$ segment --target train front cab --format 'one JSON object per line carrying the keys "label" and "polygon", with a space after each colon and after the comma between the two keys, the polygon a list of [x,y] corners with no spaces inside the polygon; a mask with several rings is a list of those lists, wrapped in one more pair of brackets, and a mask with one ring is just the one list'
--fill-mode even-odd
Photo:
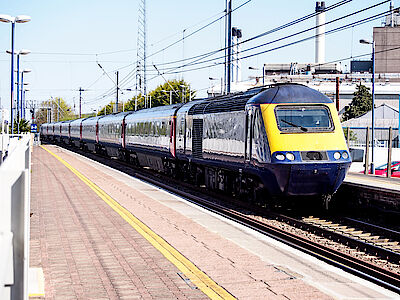
{"label": "train front cab", "polygon": [[268,190],[274,194],[290,196],[299,196],[332,195],[338,188],[342,182],[350,166],[351,161],[337,112],[334,103],[324,95],[307,87],[299,85],[276,86],[277,91],[271,91],[253,103],[258,104],[267,139],[269,151],[268,156],[269,163],[267,165],[263,180]]}

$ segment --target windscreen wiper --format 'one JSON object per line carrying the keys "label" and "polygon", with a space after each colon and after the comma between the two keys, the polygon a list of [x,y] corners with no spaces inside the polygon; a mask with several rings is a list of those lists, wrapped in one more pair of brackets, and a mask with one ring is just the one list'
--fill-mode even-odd
{"label": "windscreen wiper", "polygon": [[306,132],[308,131],[308,129],[302,126],[298,125],[295,124],[287,121],[283,119],[280,120],[285,123],[294,127],[299,128],[303,131]]}

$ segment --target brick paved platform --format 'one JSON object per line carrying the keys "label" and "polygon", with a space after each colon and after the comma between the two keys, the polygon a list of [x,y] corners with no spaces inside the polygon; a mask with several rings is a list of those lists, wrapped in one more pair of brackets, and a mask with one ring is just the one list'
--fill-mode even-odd
{"label": "brick paved platform", "polygon": [[[207,297],[142,236],[73,173],[42,148],[36,147],[33,153],[31,239],[31,267],[42,267],[44,271],[46,299],[134,299],[138,298],[175,299],[202,299]],[[333,268],[321,267],[309,258],[303,258],[287,249],[280,248],[272,242],[248,231],[183,202],[175,196],[116,171],[88,160],[56,146],[46,146],[93,182],[186,257],[220,286],[236,297],[242,299],[315,299],[376,298],[389,299],[391,294],[376,290],[373,285],[352,281]]]}
{"label": "brick paved platform", "polygon": [[75,175],[47,152],[40,148],[35,148],[33,155],[31,218],[31,267],[42,267],[44,272],[46,299],[127,299],[142,298],[171,299],[176,298],[203,299],[208,298],[198,290],[192,288],[179,277],[179,270],[165,259],[162,254],[155,249]]}

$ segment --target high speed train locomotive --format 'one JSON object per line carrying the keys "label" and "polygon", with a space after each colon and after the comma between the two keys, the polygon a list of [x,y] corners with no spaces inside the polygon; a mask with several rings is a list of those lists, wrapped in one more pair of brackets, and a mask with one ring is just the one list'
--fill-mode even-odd
{"label": "high speed train locomotive", "polygon": [[303,85],[293,84],[278,84],[271,86],[252,89],[242,93],[198,100],[183,104],[178,104],[141,110],[128,113],[120,113],[65,122],[45,124],[41,126],[41,135],[44,140],[65,142],[88,150],[105,154],[111,157],[118,157],[141,167],[146,167],[202,185],[214,190],[222,190],[248,198],[268,201],[269,197],[300,196],[318,196],[328,201],[341,184],[351,163],[350,157],[342,129],[334,103],[327,97],[319,92]]}

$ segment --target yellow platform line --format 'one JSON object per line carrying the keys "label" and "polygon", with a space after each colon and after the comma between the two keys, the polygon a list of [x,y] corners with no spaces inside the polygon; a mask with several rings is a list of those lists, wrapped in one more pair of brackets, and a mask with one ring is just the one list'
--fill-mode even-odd
{"label": "yellow platform line", "polygon": [[161,237],[155,233],[147,226],[138,219],[100,188],[81,173],[60,157],[42,145],[41,147],[56,158],[87,185],[104,201],[125,220],[140,234],[148,241],[182,272],[190,279],[192,283],[211,299],[235,299],[233,296],[215,282],[178,251],[169,244]]}

